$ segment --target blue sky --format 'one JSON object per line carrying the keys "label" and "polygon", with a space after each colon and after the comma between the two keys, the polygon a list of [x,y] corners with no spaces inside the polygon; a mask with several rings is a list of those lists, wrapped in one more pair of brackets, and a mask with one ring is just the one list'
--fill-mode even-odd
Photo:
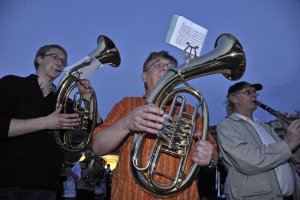
{"label": "blue sky", "polygon": [[[206,28],[208,32],[201,54],[201,56],[213,50],[216,38],[223,33],[229,33],[235,36],[243,46],[247,60],[247,66],[245,74],[239,81],[258,82],[263,84],[264,88],[260,96],[261,101],[277,110],[293,113],[294,109],[300,110],[300,67],[299,63],[300,47],[300,0],[254,0],[250,1],[230,0],[225,1],[211,0],[192,0],[188,1],[176,0],[126,0],[112,0],[108,1],[94,0],[0,0],[0,42],[1,46],[0,61],[0,77],[9,74],[24,76],[34,72],[33,61],[37,49],[42,45],[56,43],[65,47],[69,54],[69,64],[73,64],[91,52],[97,45],[96,40],[99,35],[105,35],[111,38],[119,49],[122,61],[120,66],[116,69],[106,65],[90,77],[98,98],[99,111],[104,119],[114,105],[125,96],[140,96],[145,94],[141,77],[143,63],[151,51],[167,50],[177,58],[180,64],[184,63],[180,50],[165,43],[164,41],[171,18],[175,14],[180,15]],[[211,125],[216,124],[225,117],[225,109],[224,102],[228,87],[237,81],[231,82],[219,74],[202,77],[189,82],[202,92],[208,104]],[[266,122],[275,118],[259,108],[255,113],[256,117]]]}

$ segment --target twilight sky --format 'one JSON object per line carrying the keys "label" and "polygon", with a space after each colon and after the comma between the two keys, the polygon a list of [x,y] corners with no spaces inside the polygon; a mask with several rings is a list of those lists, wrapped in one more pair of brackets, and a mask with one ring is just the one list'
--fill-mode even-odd
{"label": "twilight sky", "polygon": [[[213,50],[215,41],[220,34],[229,33],[235,36],[243,46],[247,60],[247,66],[245,74],[239,81],[258,82],[263,84],[264,88],[260,94],[259,100],[277,110],[284,112],[294,112],[295,109],[300,110],[300,67],[299,63],[300,47],[300,0],[254,0],[250,1],[230,0],[225,1],[209,0],[192,0],[188,1],[176,0],[147,0],[112,0],[108,1],[92,0],[79,1],[69,0],[0,0],[0,42],[1,46],[0,55],[0,77],[9,74],[24,76],[34,73],[33,60],[36,52],[41,45],[57,43],[61,45],[68,51],[69,57],[68,63],[73,64],[96,48],[97,44],[96,40],[99,35],[105,35],[111,38],[119,49],[122,61],[118,69],[106,65],[90,77],[97,95],[100,113],[104,119],[115,103],[125,96],[140,96],[144,94],[143,84],[141,78],[142,66],[149,53],[153,51],[166,50],[176,57],[181,65],[184,62],[180,50],[165,43],[165,38],[172,15],[181,15],[209,30],[200,57]],[[225,109],[224,102],[228,87],[238,81],[229,81],[220,74],[202,77],[189,82],[202,92],[208,104],[211,125],[215,125],[225,117]],[[272,120],[275,118],[259,108],[255,113],[256,117],[264,121]]]}

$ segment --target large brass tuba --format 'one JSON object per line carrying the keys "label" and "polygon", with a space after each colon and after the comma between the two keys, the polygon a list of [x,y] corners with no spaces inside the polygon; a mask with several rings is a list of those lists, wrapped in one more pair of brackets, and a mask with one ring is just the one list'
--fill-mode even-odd
{"label": "large brass tuba", "polygon": [[[243,76],[246,66],[246,58],[242,46],[236,38],[229,34],[221,34],[215,42],[215,49],[211,52],[203,56],[194,59],[190,62],[177,67],[176,69],[172,69],[162,77],[146,99],[146,104],[154,104],[165,110],[166,118],[163,129],[161,129],[155,139],[150,155],[144,155],[142,152],[145,139],[150,134],[142,133],[135,133],[131,154],[131,164],[132,172],[137,182],[146,190],[156,196],[170,196],[179,193],[188,187],[195,179],[200,168],[197,164],[187,160],[188,155],[192,145],[195,132],[199,128],[196,122],[197,115],[202,114],[203,123],[201,140],[207,139],[208,127],[208,109],[205,101],[200,92],[196,89],[190,86],[187,81],[195,78],[212,74],[222,73],[228,80],[236,80]],[[162,156],[170,156],[175,157],[178,161],[178,171],[172,176],[166,172],[158,169],[159,161]],[[198,102],[195,107],[194,113],[189,114],[185,112],[188,98],[184,97],[188,95],[194,97]],[[185,87],[176,87],[181,84],[185,85]],[[185,165],[191,163],[189,167]],[[164,179],[164,182],[159,181]]]}
{"label": "large brass tuba", "polygon": [[76,83],[80,82],[81,79],[85,79],[102,65],[107,63],[113,67],[118,67],[120,64],[120,55],[118,50],[114,43],[107,37],[103,35],[99,35],[97,42],[98,44],[97,48],[77,63],[67,69],[57,88],[57,106],[62,106],[62,113],[77,113],[81,120],[80,125],[74,130],[55,130],[53,134],[56,142],[61,150],[68,152],[75,152],[83,150],[89,143],[91,134],[96,125],[98,115],[97,112],[97,101],[95,92],[92,89],[92,97],[87,100],[82,98],[82,97],[78,90]]}

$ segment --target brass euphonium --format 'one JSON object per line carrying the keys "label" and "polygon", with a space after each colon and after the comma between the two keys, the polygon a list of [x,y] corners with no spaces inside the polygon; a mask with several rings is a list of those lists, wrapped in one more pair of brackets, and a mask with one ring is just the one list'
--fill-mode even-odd
{"label": "brass euphonium", "polygon": [[77,152],[82,150],[89,144],[90,138],[94,128],[95,128],[98,116],[97,111],[97,99],[94,90],[92,90],[92,95],[90,99],[83,99],[83,98],[78,90],[76,83],[80,85],[80,80],[86,78],[96,70],[103,64],[108,64],[114,67],[118,67],[121,61],[119,51],[113,42],[107,37],[103,35],[100,35],[97,41],[98,47],[74,65],[65,70],[65,74],[58,85],[57,90],[57,102],[56,106],[62,106],[62,113],[77,113],[81,120],[79,126],[74,129],[76,130],[64,130],[62,129],[53,131],[54,138],[61,150],[68,152]]}
{"label": "brass euphonium", "polygon": [[[215,49],[211,52],[203,56],[196,58],[189,62],[167,72],[158,82],[149,95],[146,100],[146,104],[154,104],[168,112],[164,126],[159,132],[155,139],[150,155],[145,155],[141,153],[143,148],[144,141],[148,134],[144,133],[134,133],[134,142],[132,146],[131,157],[131,164],[132,172],[137,182],[147,191],[156,196],[170,196],[179,193],[191,185],[196,178],[200,168],[197,164],[190,161],[191,166],[186,166],[188,154],[192,146],[195,130],[200,129],[196,123],[196,119],[199,115],[201,110],[203,123],[201,140],[206,140],[208,132],[208,121],[209,115],[206,103],[201,93],[196,89],[190,86],[186,81],[211,74],[222,73],[228,80],[236,80],[243,76],[246,66],[246,59],[242,46],[236,38],[229,34],[221,34],[215,42]],[[161,155],[169,155],[175,157],[179,163],[177,172],[173,177],[157,170],[158,161]],[[188,114],[184,111],[188,100],[185,95],[190,95],[195,98],[198,102],[195,107],[194,113]],[[183,83],[184,87],[176,87]],[[163,179],[170,181],[160,182]],[[179,112],[174,112],[174,110],[179,110]]]}
{"label": "brass euphonium", "polygon": [[93,156],[93,157],[89,164],[89,173],[86,178],[86,182],[87,181],[89,185],[96,185],[98,181],[99,181],[104,177],[105,165],[105,160],[98,156],[94,155]]}

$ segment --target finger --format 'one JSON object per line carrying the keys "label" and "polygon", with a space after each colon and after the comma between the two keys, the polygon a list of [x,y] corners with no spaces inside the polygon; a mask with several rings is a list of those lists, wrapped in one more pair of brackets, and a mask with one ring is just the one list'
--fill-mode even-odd
{"label": "finger", "polygon": [[76,119],[80,120],[79,116],[77,115],[79,114],[74,113],[72,114],[60,114],[60,117],[64,119]]}
{"label": "finger", "polygon": [[56,107],[56,111],[57,110],[61,111],[63,107],[62,104],[58,104]]}
{"label": "finger", "polygon": [[209,144],[211,143],[206,140],[200,140],[196,143],[196,147],[201,148],[208,148],[213,145]]}
{"label": "finger", "polygon": [[196,143],[195,151],[205,154],[211,154],[213,151],[213,145],[211,144],[207,141],[205,141],[201,140]]}
{"label": "finger", "polygon": [[77,81],[77,85],[79,88],[83,88],[88,89],[89,87],[89,85],[85,79],[80,79],[82,80]]}
{"label": "finger", "polygon": [[132,112],[132,116],[133,120],[131,121],[138,123],[138,124],[141,123],[144,125],[146,125],[146,121],[155,122],[163,123],[164,122],[164,118],[160,115],[159,114],[161,113],[159,108],[151,108],[148,106],[144,106],[136,109]]}
{"label": "finger", "polygon": [[78,126],[80,122],[81,121],[79,121],[76,119],[69,119],[67,120],[65,119],[60,121],[60,126],[63,128],[70,128],[74,129],[73,128]]}
{"label": "finger", "polygon": [[163,124],[165,120],[163,116],[162,118],[162,116],[148,113],[143,113],[141,116],[142,119],[144,123],[144,125],[153,126],[155,124]]}
{"label": "finger", "polygon": [[211,157],[201,154],[194,152],[193,152],[192,156],[192,160],[199,165],[204,166],[208,165],[210,163]]}
{"label": "finger", "polygon": [[138,124],[142,127],[153,129],[157,130],[156,131],[163,128],[163,124],[161,123],[159,123],[147,120],[143,120]]}
{"label": "finger", "polygon": [[157,133],[159,129],[163,128],[163,127],[162,123],[152,122],[154,121],[145,120],[139,117],[137,117],[131,121],[131,130],[134,131],[142,131],[155,134]]}
{"label": "finger", "polygon": [[298,127],[300,124],[300,119],[298,119],[293,121],[292,121],[290,125],[292,127]]}
{"label": "finger", "polygon": [[152,104],[148,104],[150,105],[146,105],[143,107],[143,111],[147,113],[150,113],[158,115],[163,115],[164,113],[164,111],[156,105]]}

